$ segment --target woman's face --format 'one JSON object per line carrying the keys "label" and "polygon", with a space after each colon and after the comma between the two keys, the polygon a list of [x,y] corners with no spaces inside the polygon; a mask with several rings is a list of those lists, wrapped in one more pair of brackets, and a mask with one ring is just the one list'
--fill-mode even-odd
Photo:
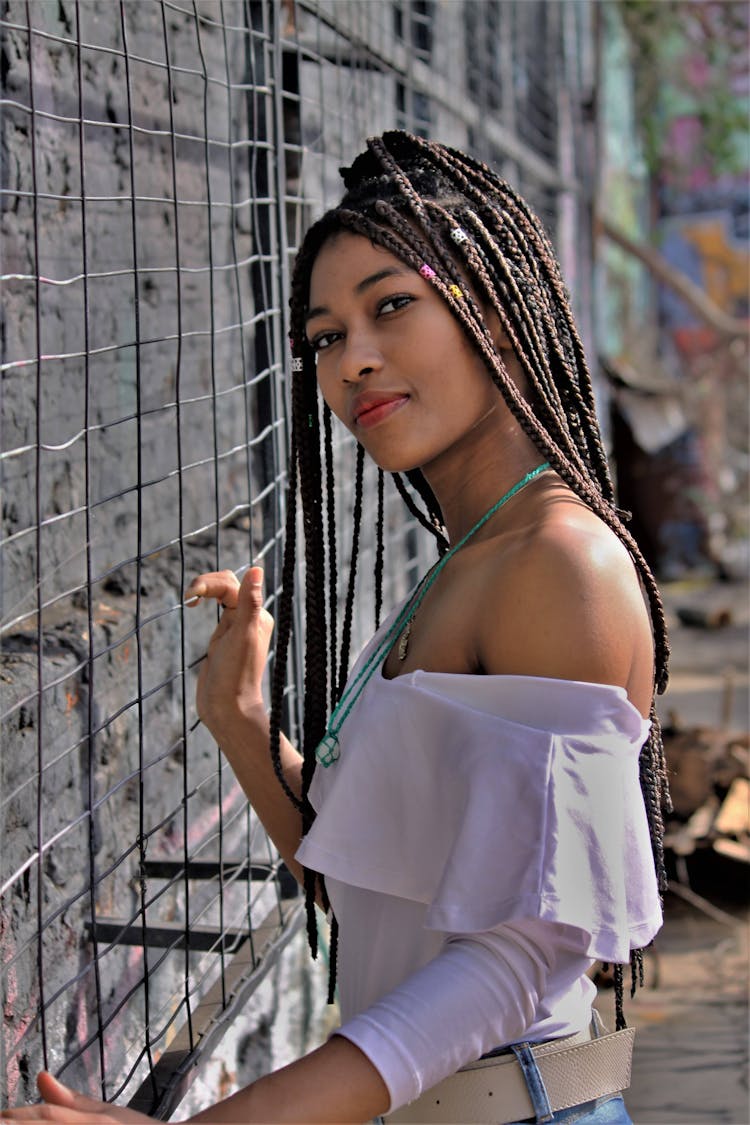
{"label": "woman's face", "polygon": [[328,240],[319,252],[312,271],[306,334],[316,353],[318,384],[328,405],[357,438],[380,467],[390,472],[425,467],[470,437],[471,431],[503,402],[486,369],[434,286],[388,251],[355,234],[340,233]]}

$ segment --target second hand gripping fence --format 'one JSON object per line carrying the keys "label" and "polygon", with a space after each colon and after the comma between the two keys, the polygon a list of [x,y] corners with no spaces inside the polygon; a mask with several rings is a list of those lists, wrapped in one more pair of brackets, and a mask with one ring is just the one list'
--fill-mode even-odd
{"label": "second hand gripping fence", "polygon": [[[339,195],[338,165],[348,163],[369,135],[397,126],[466,147],[503,169],[540,211],[563,249],[589,238],[576,178],[591,15],[587,4],[409,0],[265,0],[5,1],[0,5],[3,288],[0,591],[1,817],[0,944],[4,1021],[0,1043],[3,1104],[34,1099],[33,1077],[43,1065],[75,1087],[165,1117],[172,1112],[191,1074],[296,930],[300,912],[295,887],[194,710],[195,677],[215,619],[208,609],[186,612],[182,591],[201,570],[265,567],[267,607],[273,613],[280,579],[286,472],[287,314],[290,263],[306,225]],[[385,606],[404,594],[431,556],[395,492],[386,497],[388,547]],[[352,438],[336,430],[341,528],[352,508],[356,453]],[[298,620],[288,674],[286,729],[296,738],[303,621]],[[375,596],[364,553],[358,597],[360,640],[371,630]],[[366,476],[365,512],[376,506],[376,477]]]}

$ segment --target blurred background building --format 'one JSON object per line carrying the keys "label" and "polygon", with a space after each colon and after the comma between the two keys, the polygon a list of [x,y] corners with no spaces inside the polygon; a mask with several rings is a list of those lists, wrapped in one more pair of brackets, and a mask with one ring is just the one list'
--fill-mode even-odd
{"label": "blurred background building", "polygon": [[748,31],[746,7],[734,3],[627,2],[598,5],[601,23],[599,103],[600,149],[598,265],[603,274],[603,297],[597,343],[612,395],[613,447],[622,505],[634,512],[633,528],[650,562],[664,579],[702,569],[720,574],[742,566],[747,532],[747,339],[749,256],[748,227]]}

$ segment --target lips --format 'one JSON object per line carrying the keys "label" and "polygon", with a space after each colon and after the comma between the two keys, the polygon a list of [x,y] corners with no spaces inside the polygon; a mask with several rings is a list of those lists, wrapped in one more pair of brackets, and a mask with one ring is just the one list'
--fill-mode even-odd
{"label": "lips", "polygon": [[365,392],[356,397],[353,404],[352,414],[354,423],[363,428],[369,428],[383,420],[398,410],[409,401],[409,396],[403,393],[391,392]]}

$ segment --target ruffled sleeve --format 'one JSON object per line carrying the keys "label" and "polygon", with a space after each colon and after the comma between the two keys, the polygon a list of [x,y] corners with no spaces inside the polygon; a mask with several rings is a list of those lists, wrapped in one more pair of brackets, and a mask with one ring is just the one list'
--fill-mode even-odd
{"label": "ruffled sleeve", "polygon": [[476,933],[516,919],[535,918],[571,925],[585,933],[588,957],[626,962],[630,949],[649,943],[662,921],[645,811],[638,778],[638,753],[650,729],[620,688],[530,677],[453,675],[419,672],[388,681],[377,670],[340,732],[341,758],[328,770],[317,768],[310,795],[318,816],[296,855],[307,866],[346,883],[423,903],[427,928],[454,933]]}

